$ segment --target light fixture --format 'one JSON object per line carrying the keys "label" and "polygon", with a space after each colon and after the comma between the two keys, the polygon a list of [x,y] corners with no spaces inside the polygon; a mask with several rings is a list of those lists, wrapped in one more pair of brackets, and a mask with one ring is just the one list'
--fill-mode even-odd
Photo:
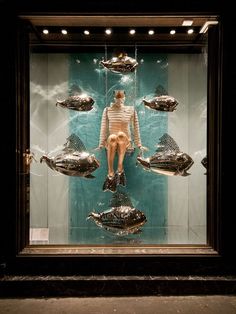
{"label": "light fixture", "polygon": [[154,35],[154,30],[149,30],[148,33],[150,35]]}
{"label": "light fixture", "polygon": [[108,35],[110,35],[112,32],[113,31],[109,28],[105,30],[105,33]]}
{"label": "light fixture", "polygon": [[134,35],[136,33],[135,29],[130,29],[129,33],[132,35]]}
{"label": "light fixture", "polygon": [[90,34],[89,30],[84,30],[84,34],[86,35],[90,35]]}
{"label": "light fixture", "polygon": [[173,35],[177,32],[173,29],[173,30],[170,31],[170,34]]}
{"label": "light fixture", "polygon": [[49,30],[47,29],[43,29],[43,34],[49,34]]}
{"label": "light fixture", "polygon": [[206,21],[200,30],[199,33],[206,33],[207,32],[210,25],[217,25],[218,23],[218,21]]}
{"label": "light fixture", "polygon": [[188,29],[187,33],[189,34],[193,34],[194,30],[192,29]]}
{"label": "light fixture", "polygon": [[67,35],[67,30],[63,29],[62,28],[61,32],[63,35]]}
{"label": "light fixture", "polygon": [[185,20],[182,22],[182,26],[191,26],[193,23],[193,21],[191,20]]}

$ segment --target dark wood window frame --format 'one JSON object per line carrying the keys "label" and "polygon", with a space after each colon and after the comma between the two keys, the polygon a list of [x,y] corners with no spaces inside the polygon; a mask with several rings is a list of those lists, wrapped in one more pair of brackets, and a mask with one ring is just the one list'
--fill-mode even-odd
{"label": "dark wood window frame", "polygon": [[[80,273],[99,274],[140,274],[161,272],[166,273],[176,271],[183,273],[189,272],[198,273],[197,266],[203,263],[206,268],[218,261],[222,253],[221,222],[222,213],[221,192],[222,173],[221,168],[222,162],[221,158],[222,142],[222,64],[222,26],[220,21],[218,26],[209,30],[209,42],[208,61],[208,123],[207,136],[208,148],[207,153],[209,166],[207,180],[207,235],[208,241],[207,245],[160,245],[156,247],[142,248],[133,248],[115,247],[85,248],[77,246],[50,245],[44,246],[29,246],[29,211],[25,205],[28,201],[29,176],[27,171],[26,159],[29,147],[29,48],[27,24],[20,17],[17,22],[15,71],[16,119],[17,129],[16,146],[16,188],[16,241],[14,253],[11,249],[11,262],[18,268],[27,271],[36,271],[48,269],[53,271],[71,272],[79,268]],[[184,265],[188,265],[186,270]]]}

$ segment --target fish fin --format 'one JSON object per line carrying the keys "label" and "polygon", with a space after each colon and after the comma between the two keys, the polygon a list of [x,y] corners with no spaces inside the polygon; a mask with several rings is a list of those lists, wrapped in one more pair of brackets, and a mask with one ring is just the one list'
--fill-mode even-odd
{"label": "fish fin", "polygon": [[165,132],[159,140],[157,147],[156,152],[163,152],[172,151],[177,153],[180,152],[179,146],[177,144],[171,136],[166,133]]}
{"label": "fish fin", "polygon": [[70,96],[74,96],[77,95],[82,94],[83,91],[82,90],[79,85],[78,85],[74,83],[69,87],[69,92]]}
{"label": "fish fin", "polygon": [[112,197],[112,198],[110,202],[110,207],[117,207],[124,206],[128,206],[132,208],[133,208],[133,205],[129,197],[126,193],[122,192],[115,192]]}
{"label": "fish fin", "polygon": [[85,176],[85,178],[92,179],[94,179],[96,177],[91,174],[89,174]]}
{"label": "fish fin", "polygon": [[67,149],[71,150],[75,150],[81,152],[86,151],[86,148],[83,142],[82,141],[76,134],[72,133],[67,139],[67,142],[66,142],[64,150],[68,150]]}
{"label": "fish fin", "polygon": [[168,93],[165,88],[161,85],[159,84],[156,88],[155,92],[156,96],[167,95],[168,95]]}

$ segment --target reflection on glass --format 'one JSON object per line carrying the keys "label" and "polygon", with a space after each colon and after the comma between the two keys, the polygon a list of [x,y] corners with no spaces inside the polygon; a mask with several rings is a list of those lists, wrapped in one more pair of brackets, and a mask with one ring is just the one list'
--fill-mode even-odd
{"label": "reflection on glass", "polygon": [[[156,53],[138,46],[129,49],[128,56],[138,61],[138,67],[130,73],[115,73],[103,67],[99,61],[112,58],[113,48],[108,46],[106,50],[95,46],[93,52],[61,53],[31,53],[30,92],[30,150],[35,158],[30,165],[30,244],[41,244],[128,245],[189,244],[206,244],[206,171],[201,162],[206,155],[207,69],[204,53]],[[150,150],[140,152],[138,148],[126,154],[123,161],[127,183],[117,185],[117,192],[127,196],[132,205],[129,209],[116,212],[110,202],[114,195],[110,190],[103,192],[103,183],[108,171],[106,149],[94,150],[99,143],[101,121],[104,108],[109,107],[113,100],[115,90],[125,90],[126,106],[134,106],[137,113],[142,144]],[[93,156],[100,164],[93,172],[91,177],[75,176],[66,175],[52,169],[45,164],[37,162],[44,155],[53,157],[65,149],[65,142],[74,133],[83,143],[89,156]],[[127,227],[126,222],[131,220],[131,226],[136,225],[131,214],[131,209],[138,209],[147,219],[135,232],[123,232]],[[106,213],[102,221],[121,229],[121,232],[110,232],[105,228],[101,228],[91,219],[87,219],[90,213],[98,214]],[[80,100],[83,94],[89,95],[94,102],[89,104],[89,110],[70,110],[72,100]],[[160,139],[167,135],[173,139],[179,149],[172,145],[167,150],[160,146]],[[192,174],[187,176],[179,175],[181,171],[180,166],[184,154],[192,160],[185,172]],[[171,176],[164,172],[152,171],[154,167],[170,167],[170,161],[173,169],[173,159],[176,167]],[[59,160],[60,166],[71,171],[74,165],[67,157]],[[69,105],[55,106],[56,102],[69,99]],[[158,149],[163,159],[151,160],[151,156],[157,156]],[[75,146],[72,154],[75,161],[77,151]],[[168,103],[167,98],[179,103]],[[118,160],[116,156],[114,162],[117,169]]]}

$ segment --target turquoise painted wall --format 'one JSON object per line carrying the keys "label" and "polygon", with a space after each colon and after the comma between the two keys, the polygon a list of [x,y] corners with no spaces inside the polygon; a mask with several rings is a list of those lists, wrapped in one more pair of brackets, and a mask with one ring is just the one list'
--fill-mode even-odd
{"label": "turquoise painted wall", "polygon": [[[144,156],[152,155],[155,150],[155,146],[163,133],[167,132],[168,126],[168,113],[154,111],[145,108],[142,102],[142,97],[152,98],[155,94],[157,87],[161,87],[168,92],[168,64],[167,55],[143,52],[137,47],[136,51],[129,53],[129,56],[137,58],[139,64],[136,73],[124,74],[118,74],[105,70],[99,65],[99,61],[105,56],[105,52],[98,52],[69,54],[69,94],[78,88],[93,97],[95,101],[94,109],[89,112],[82,112],[70,111],[69,133],[75,132],[81,139],[89,151],[98,146],[101,118],[103,109],[113,101],[113,89],[124,89],[126,93],[126,105],[134,105],[139,115],[140,130],[143,145],[150,149]],[[168,199],[167,177],[144,171],[140,166],[136,166],[136,159],[138,148],[133,156],[125,156],[124,166],[127,179],[127,186],[118,188],[128,193],[135,207],[144,212],[147,218],[147,222],[139,235],[130,235],[123,238],[112,235],[99,228],[91,221],[86,219],[87,215],[92,211],[100,212],[107,209],[113,193],[101,191],[107,173],[106,150],[95,151],[96,157],[100,160],[101,164],[100,168],[94,172],[96,179],[90,179],[71,177],[69,181],[69,219],[70,227],[69,242],[78,244],[135,243],[153,244],[166,242],[165,227],[167,223]],[[107,54],[108,59],[112,57],[112,49]]]}

